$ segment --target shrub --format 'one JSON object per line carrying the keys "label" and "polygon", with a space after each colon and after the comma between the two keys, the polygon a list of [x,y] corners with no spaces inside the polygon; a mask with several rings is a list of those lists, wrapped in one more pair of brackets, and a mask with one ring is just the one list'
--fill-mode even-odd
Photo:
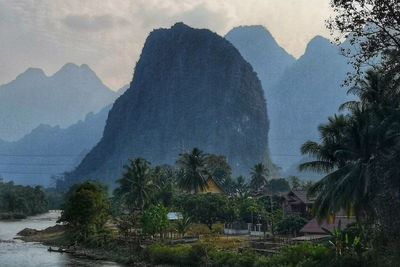
{"label": "shrub", "polygon": [[334,258],[334,252],[325,246],[308,243],[303,243],[301,244],[287,247],[282,249],[280,253],[272,257],[271,258],[271,266],[291,266],[314,267],[325,266],[329,264]]}
{"label": "shrub", "polygon": [[168,247],[160,244],[156,244],[148,247],[148,252],[150,259],[153,264],[169,264],[183,266],[198,266],[199,261],[197,257],[194,257],[192,247],[188,245],[181,245]]}
{"label": "shrub", "polygon": [[295,215],[291,215],[284,218],[277,224],[276,229],[279,234],[294,235],[296,235],[307,222],[307,220],[299,216]]}

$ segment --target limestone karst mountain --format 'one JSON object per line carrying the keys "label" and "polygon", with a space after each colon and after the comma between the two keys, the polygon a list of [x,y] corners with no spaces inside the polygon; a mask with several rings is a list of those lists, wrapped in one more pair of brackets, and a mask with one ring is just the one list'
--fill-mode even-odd
{"label": "limestone karst mountain", "polygon": [[84,119],[89,112],[98,112],[107,105],[111,104],[119,94],[112,91],[104,85],[94,72],[88,66],[84,64],[80,66],[70,63],[68,63],[51,76],[47,76],[41,69],[30,68],[18,76],[12,82],[0,86],[0,139],[11,141],[16,141],[42,123],[53,126],[67,127],[80,120]]}
{"label": "limestone karst mountain", "polygon": [[259,78],[261,81],[265,92],[267,101],[268,102],[270,91],[282,75],[287,68],[295,62],[295,58],[288,53],[281,47],[280,47],[271,34],[264,26],[256,25],[251,26],[242,26],[236,27],[229,31],[224,37],[231,42],[239,51],[242,55],[252,66],[257,73]]}
{"label": "limestone karst mountain", "polygon": [[179,154],[197,147],[206,152],[225,155],[235,174],[248,174],[251,167],[258,162],[269,162],[268,149],[268,121],[265,101],[261,84],[250,64],[245,61],[236,48],[225,39],[206,29],[193,29],[180,22],[169,29],[154,30],[147,38],[130,87],[122,96],[118,98],[110,112],[102,139],[73,172],[67,175],[64,186],[86,179],[98,179],[111,182],[120,177],[123,166],[129,158],[142,157],[155,164],[174,164]]}
{"label": "limestone karst mountain", "polygon": [[272,161],[283,168],[282,174],[300,174],[296,171],[298,163],[302,158],[300,154],[300,145],[310,139],[317,139],[317,126],[325,122],[327,118],[337,112],[338,106],[348,99],[345,89],[341,86],[346,76],[347,72],[351,70],[346,58],[341,55],[337,46],[331,44],[327,39],[318,36],[311,40],[303,56],[296,60],[278,45],[270,33],[262,26],[240,26],[232,30],[224,37],[233,43],[243,56],[254,68],[262,81],[265,92],[270,123],[269,144]]}
{"label": "limestone karst mountain", "polygon": [[271,154],[273,161],[285,169],[301,160],[300,148],[303,143],[308,140],[318,140],[318,126],[327,121],[328,117],[338,112],[338,106],[351,98],[346,93],[347,90],[342,85],[347,73],[351,70],[351,66],[347,64],[347,59],[341,55],[338,47],[332,44],[325,38],[318,36],[310,41],[304,55],[297,60],[282,76],[275,86],[274,93],[269,102],[269,114],[271,118],[271,129],[269,135],[269,141]]}

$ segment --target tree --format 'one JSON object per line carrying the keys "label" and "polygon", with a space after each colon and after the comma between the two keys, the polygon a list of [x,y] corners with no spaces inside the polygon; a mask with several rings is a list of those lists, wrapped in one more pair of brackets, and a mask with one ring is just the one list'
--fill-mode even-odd
{"label": "tree", "polygon": [[268,180],[269,171],[262,163],[258,163],[252,168],[251,172],[251,176],[250,187],[253,191],[257,191],[258,190],[262,187],[266,185]]}
{"label": "tree", "polygon": [[304,225],[308,222],[306,219],[296,215],[291,215],[286,217],[285,217],[276,224],[276,231],[280,234],[292,235],[296,236]]}
{"label": "tree", "polygon": [[288,181],[290,185],[291,189],[297,189],[301,188],[301,182],[300,178],[299,178],[296,176],[290,176],[289,178],[288,176]]}
{"label": "tree", "polygon": [[366,67],[376,67],[382,64],[388,73],[399,73],[400,67],[400,6],[397,0],[332,0],[331,2],[335,12],[335,16],[328,21],[328,27],[336,37],[338,44],[342,39],[347,38],[351,47],[343,48],[343,53],[350,58],[355,69],[356,73],[350,77],[349,81],[360,81],[363,77],[363,72]]}
{"label": "tree", "polygon": [[322,142],[318,143],[309,141],[302,146],[302,152],[312,156],[316,160],[299,165],[301,170],[307,169],[327,172],[326,176],[311,187],[309,192],[318,196],[314,205],[317,216],[323,218],[336,213],[341,209],[345,209],[350,213],[355,211],[357,215],[363,214],[376,217],[373,206],[373,201],[380,189],[379,185],[383,182],[382,177],[377,173],[382,173],[380,167],[383,162],[387,162],[387,157],[399,142],[398,130],[399,112],[391,109],[389,104],[382,105],[382,102],[391,101],[390,98],[399,98],[393,96],[388,99],[380,99],[375,93],[378,85],[374,82],[369,82],[377,79],[376,73],[369,72],[369,76],[363,84],[363,89],[350,91],[359,93],[361,101],[346,105],[349,114],[330,117],[328,123],[319,127]]}
{"label": "tree", "polygon": [[177,192],[176,184],[177,172],[173,167],[166,165],[161,166],[155,166],[153,173],[154,179],[154,183],[158,185],[158,189],[155,193],[154,198],[155,199],[166,207],[171,207],[173,203],[173,199]]}
{"label": "tree", "polygon": [[114,194],[117,198],[121,199],[127,208],[132,212],[135,210],[139,210],[141,211],[150,204],[154,192],[157,188],[157,186],[153,181],[152,170],[149,162],[141,158],[137,158],[134,160],[130,160],[130,163],[124,167],[125,171],[122,178],[116,181],[119,183],[119,187],[115,189]]}
{"label": "tree", "polygon": [[182,189],[188,192],[192,192],[196,193],[206,189],[207,187],[207,181],[210,174],[207,169],[207,155],[203,153],[200,149],[194,148],[190,153],[186,153],[180,154],[180,157],[177,163],[181,170],[180,176],[178,182],[178,186]]}
{"label": "tree", "polygon": [[206,167],[210,175],[217,180],[220,184],[224,184],[229,180],[231,179],[232,172],[231,168],[227,162],[225,157],[212,154],[211,154],[206,157]]}
{"label": "tree", "polygon": [[193,220],[206,225],[212,231],[212,226],[217,222],[231,222],[235,220],[236,216],[235,208],[231,204],[226,196],[220,194],[216,194],[208,193],[206,194],[199,194],[195,195],[189,194],[184,195],[177,199],[178,208],[185,214],[187,214],[191,216]]}
{"label": "tree", "polygon": [[184,237],[186,233],[189,229],[192,224],[192,218],[186,215],[183,216],[183,217],[178,220],[177,219],[176,226],[176,231],[183,237]]}
{"label": "tree", "polygon": [[288,182],[286,179],[280,178],[276,178],[278,179],[271,179],[268,184],[268,186],[273,194],[278,193],[286,192],[290,191],[290,187]]}
{"label": "tree", "polygon": [[159,204],[151,207],[145,210],[144,210],[143,214],[141,218],[141,224],[143,232],[146,234],[154,236],[155,234],[159,234],[162,239],[163,235],[169,224],[168,217],[167,218],[168,212],[168,211],[163,205]]}
{"label": "tree", "polygon": [[236,180],[234,186],[234,190],[236,195],[240,198],[246,198],[248,197],[250,192],[249,191],[249,186],[246,181],[246,179],[242,176],[238,176]]}
{"label": "tree", "polygon": [[68,227],[70,238],[80,241],[84,241],[89,237],[103,230],[105,224],[108,218],[110,210],[110,203],[108,199],[106,189],[98,184],[91,182],[85,182],[85,183],[77,185],[71,188],[67,194],[67,198],[61,217],[58,222],[66,222]]}

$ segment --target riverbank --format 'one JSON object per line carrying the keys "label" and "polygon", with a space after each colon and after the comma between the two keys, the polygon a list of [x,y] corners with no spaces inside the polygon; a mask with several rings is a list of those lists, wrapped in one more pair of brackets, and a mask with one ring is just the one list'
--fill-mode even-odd
{"label": "riverbank", "polygon": [[4,212],[0,213],[0,221],[9,221],[25,219],[27,218],[27,215],[20,213],[19,213]]}
{"label": "riverbank", "polygon": [[101,248],[95,248],[87,246],[77,245],[71,245],[65,235],[65,227],[61,225],[57,225],[55,226],[49,227],[43,230],[39,230],[26,228],[19,232],[17,239],[27,242],[37,242],[52,248],[53,251],[48,253],[67,253],[73,257],[89,259],[95,261],[110,261],[131,266],[142,266],[140,267],[153,266],[141,261],[139,255],[134,255],[126,247],[122,246],[115,241],[111,241],[107,247]]}

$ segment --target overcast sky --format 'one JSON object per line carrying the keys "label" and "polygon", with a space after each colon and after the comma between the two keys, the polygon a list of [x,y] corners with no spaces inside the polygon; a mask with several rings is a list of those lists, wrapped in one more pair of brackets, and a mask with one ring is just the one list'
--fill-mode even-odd
{"label": "overcast sky", "polygon": [[328,0],[100,0],[0,0],[0,84],[8,82],[29,67],[42,68],[49,76],[67,62],[73,62],[79,64],[86,63],[96,72],[106,85],[114,90],[131,81],[134,65],[138,59],[147,34],[154,28],[169,27],[179,20],[193,27],[210,29],[224,36],[231,28],[240,25],[260,24],[268,28],[279,44],[297,58],[302,54],[309,40],[318,34],[329,38],[329,33],[325,28],[325,21],[330,15],[331,11]]}

